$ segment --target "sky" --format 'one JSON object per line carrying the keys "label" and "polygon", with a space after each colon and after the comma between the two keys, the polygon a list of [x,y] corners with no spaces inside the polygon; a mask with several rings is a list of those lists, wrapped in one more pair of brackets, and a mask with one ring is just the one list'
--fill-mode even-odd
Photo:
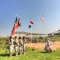
{"label": "sky", "polygon": [[60,29],[60,0],[0,0],[0,36],[5,36],[10,35],[12,29],[15,21],[16,16],[17,14],[18,19],[20,16],[21,22],[21,27],[18,28],[17,31],[22,31],[31,32],[31,29],[28,27],[29,25],[30,20],[31,18],[34,23],[32,26],[32,32],[41,33],[43,33],[43,27],[42,23],[40,19],[42,16],[43,13],[44,17],[44,33],[48,33],[56,31]]}

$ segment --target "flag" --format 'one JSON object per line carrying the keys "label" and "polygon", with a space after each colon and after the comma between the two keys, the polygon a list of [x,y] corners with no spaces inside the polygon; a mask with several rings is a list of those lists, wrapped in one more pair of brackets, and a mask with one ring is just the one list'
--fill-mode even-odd
{"label": "flag", "polygon": [[16,28],[13,27],[12,31],[11,32],[11,36],[16,33]]}
{"label": "flag", "polygon": [[17,23],[17,15],[16,18],[15,23]]}
{"label": "flag", "polygon": [[18,28],[18,22],[16,23],[14,23],[14,27],[17,28]]}
{"label": "flag", "polygon": [[19,17],[18,22],[18,27],[21,26],[20,19]]}
{"label": "flag", "polygon": [[18,20],[14,25],[15,28],[19,28],[17,27],[21,26],[20,19],[20,17]]}
{"label": "flag", "polygon": [[16,31],[16,28],[14,26],[12,30],[15,34]]}
{"label": "flag", "polygon": [[11,36],[16,33],[16,30],[20,25],[21,27],[20,18],[18,20],[16,15],[16,18],[13,28],[11,32]]}
{"label": "flag", "polygon": [[31,25],[29,25],[29,28],[31,28]]}
{"label": "flag", "polygon": [[34,23],[30,18],[30,24],[34,24]]}
{"label": "flag", "polygon": [[43,13],[42,16],[40,19],[42,22],[43,25],[44,23]]}
{"label": "flag", "polygon": [[18,21],[16,17],[16,20],[14,24],[14,27],[17,28],[20,26],[21,26],[20,19],[19,17]]}
{"label": "flag", "polygon": [[30,22],[29,27],[30,29],[31,27],[34,23],[30,18]]}
{"label": "flag", "polygon": [[14,25],[15,28],[18,28],[18,24],[17,15],[16,18]]}
{"label": "flag", "polygon": [[16,33],[16,28],[14,26],[11,32],[11,36],[12,35]]}

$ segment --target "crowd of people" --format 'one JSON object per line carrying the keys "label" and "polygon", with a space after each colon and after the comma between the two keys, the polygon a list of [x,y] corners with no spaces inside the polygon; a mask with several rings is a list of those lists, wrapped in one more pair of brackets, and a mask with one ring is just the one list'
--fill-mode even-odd
{"label": "crowd of people", "polygon": [[15,50],[15,54],[17,57],[18,53],[20,55],[24,53],[26,53],[26,40],[25,36],[21,37],[19,37],[15,36],[14,40],[11,35],[9,38],[9,46],[10,58],[13,54]]}
{"label": "crowd of people", "polygon": [[[10,58],[13,54],[15,50],[15,55],[18,56],[18,53],[20,55],[24,53],[26,53],[26,40],[25,36],[21,37],[19,37],[15,36],[14,40],[12,37],[13,36],[9,37],[9,46]],[[49,38],[45,40],[46,46],[45,44],[45,48],[44,48],[46,52],[52,52],[53,48],[54,48],[51,42],[50,43],[50,39]],[[13,50],[14,50],[14,51],[13,52]]]}

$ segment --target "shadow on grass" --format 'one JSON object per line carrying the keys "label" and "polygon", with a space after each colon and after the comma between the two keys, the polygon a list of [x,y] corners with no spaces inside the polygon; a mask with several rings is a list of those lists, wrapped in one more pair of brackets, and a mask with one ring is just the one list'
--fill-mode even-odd
{"label": "shadow on grass", "polygon": [[4,56],[9,56],[9,54],[0,54],[0,56],[6,57]]}
{"label": "shadow on grass", "polygon": [[42,51],[44,52],[39,52],[42,53],[50,53],[52,52],[48,52]]}
{"label": "shadow on grass", "polygon": [[[7,55],[9,58],[10,54],[0,54],[0,56],[6,57]],[[11,55],[14,56],[15,56],[15,54]]]}
{"label": "shadow on grass", "polygon": [[48,52],[39,52],[42,53],[50,53]]}

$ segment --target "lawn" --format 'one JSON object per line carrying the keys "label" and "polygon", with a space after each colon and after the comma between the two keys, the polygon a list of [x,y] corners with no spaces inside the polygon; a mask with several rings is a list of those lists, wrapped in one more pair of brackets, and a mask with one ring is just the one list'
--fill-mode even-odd
{"label": "lawn", "polygon": [[0,51],[0,60],[60,60],[60,49],[57,50],[50,53],[47,53],[44,51],[33,49],[33,50],[30,48],[28,48],[26,54],[19,55],[17,56],[9,57],[9,53],[1,53]]}
{"label": "lawn", "polygon": [[[31,48],[27,48],[26,54],[24,54],[16,56],[9,57],[8,42],[8,39],[5,38],[3,39],[4,38],[0,39],[0,60],[60,60],[60,49],[57,49],[57,50],[50,53],[46,53],[43,49],[42,51],[40,50],[33,49],[33,52]],[[53,38],[59,41],[60,39],[60,37],[50,37],[52,41]]]}
{"label": "lawn", "polygon": [[49,37],[51,41],[52,40],[55,39],[56,41],[60,41],[60,36],[56,36],[58,37],[55,36],[53,37]]}

